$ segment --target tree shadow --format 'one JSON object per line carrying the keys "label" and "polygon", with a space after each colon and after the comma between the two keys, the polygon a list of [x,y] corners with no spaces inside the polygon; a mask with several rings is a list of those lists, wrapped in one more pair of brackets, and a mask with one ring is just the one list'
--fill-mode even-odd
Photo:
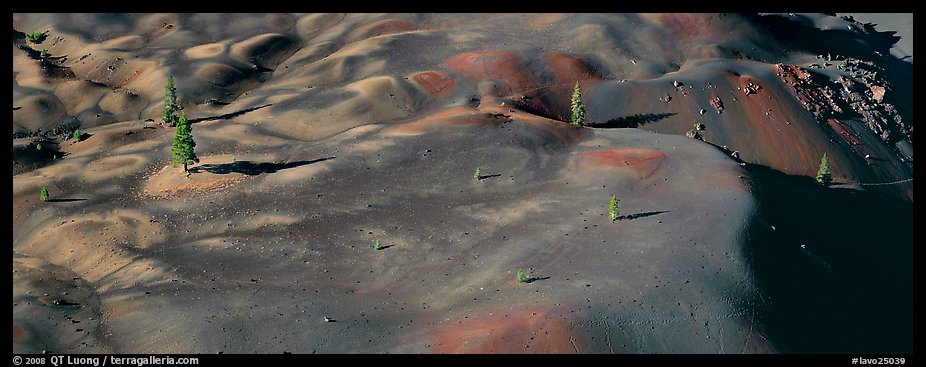
{"label": "tree shadow", "polygon": [[382,246],[381,246],[377,249],[378,251],[387,249],[396,246],[394,245],[384,245]]}
{"label": "tree shadow", "polygon": [[[530,102],[514,99],[503,99],[502,101],[507,105],[509,105],[515,109],[531,114],[555,120],[567,122],[566,120],[567,116],[562,116],[548,108],[542,101],[534,102]],[[536,99],[531,98],[531,101],[536,101]]]}
{"label": "tree shadow", "polygon": [[43,58],[41,50],[37,50],[27,45],[19,45],[18,48],[24,51],[27,55],[29,57],[40,62],[45,77],[72,79],[77,77],[69,67],[57,65],[54,61],[59,62],[64,59],[64,56],[52,56],[48,55]]}
{"label": "tree shadow", "polygon": [[190,168],[189,171],[193,173],[203,172],[203,171],[216,174],[241,173],[247,175],[257,175],[267,173],[274,173],[280,170],[292,168],[324,161],[336,158],[332,156],[313,160],[279,163],[266,162],[258,163],[247,161],[238,161],[230,163],[218,164],[204,164],[200,166]]}
{"label": "tree shadow", "polygon": [[639,114],[615,118],[602,123],[590,123],[586,124],[587,127],[598,128],[635,128],[650,123],[656,122],[675,115],[678,113],[671,112],[669,113],[659,113]]}
{"label": "tree shadow", "polygon": [[19,31],[14,28],[12,30],[12,40],[15,44],[15,42],[20,40],[24,41],[26,36],[24,32]]}
{"label": "tree shadow", "polygon": [[656,215],[668,212],[670,211],[654,211],[652,212],[648,212],[626,215],[617,217],[616,220],[632,220]]}
{"label": "tree shadow", "polygon": [[478,178],[478,180],[482,180],[490,178],[502,176],[499,174],[492,174],[490,175],[480,175]]}
{"label": "tree shadow", "polygon": [[266,104],[260,106],[249,108],[234,112],[226,114],[209,117],[198,118],[194,119],[189,119],[188,122],[193,123],[216,120],[227,119],[233,118],[244,114],[250,112],[267,107],[272,106],[272,104]]}
{"label": "tree shadow", "polygon": [[526,283],[532,283],[536,281],[538,281],[550,279],[549,275],[544,277],[532,277],[528,278],[523,282]]}
{"label": "tree shadow", "polygon": [[50,199],[46,201],[49,202],[72,202],[85,201],[89,199],[84,198],[61,198],[59,199]]}

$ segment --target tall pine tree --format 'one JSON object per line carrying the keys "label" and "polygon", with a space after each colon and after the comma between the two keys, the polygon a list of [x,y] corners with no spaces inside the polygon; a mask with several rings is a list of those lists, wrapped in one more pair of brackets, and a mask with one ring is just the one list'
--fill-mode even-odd
{"label": "tall pine tree", "polygon": [[578,80],[575,85],[574,90],[572,96],[571,104],[572,118],[571,123],[574,125],[581,125],[585,123],[585,110],[584,105],[582,101],[582,94],[580,86]]}
{"label": "tall pine tree", "polygon": [[194,148],[196,144],[192,137],[191,126],[187,119],[185,113],[181,113],[177,121],[175,134],[172,146],[172,155],[171,166],[173,167],[182,164],[184,168],[184,172],[188,173],[188,164],[197,163],[200,161],[195,153]]}
{"label": "tall pine tree", "polygon": [[827,155],[824,151],[823,157],[822,155],[820,166],[816,178],[817,182],[825,186],[829,186],[832,181],[832,178],[829,164]]}
{"label": "tall pine tree", "polygon": [[165,93],[164,104],[162,112],[162,120],[170,126],[175,126],[178,121],[178,117],[176,113],[179,109],[177,102],[176,90],[174,84],[174,80],[170,74],[167,79],[167,83],[165,87]]}

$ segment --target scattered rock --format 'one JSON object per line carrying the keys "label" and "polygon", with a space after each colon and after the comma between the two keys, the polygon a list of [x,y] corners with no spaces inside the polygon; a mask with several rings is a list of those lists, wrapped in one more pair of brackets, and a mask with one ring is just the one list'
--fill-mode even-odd
{"label": "scattered rock", "polygon": [[735,158],[740,159],[740,155],[739,151],[733,151],[731,154],[731,156]]}
{"label": "scattered rock", "polygon": [[673,82],[673,86],[677,88],[678,88],[684,85],[684,84],[679,81],[677,81],[677,80]]}
{"label": "scattered rock", "polygon": [[709,100],[711,106],[715,108],[715,109],[720,115],[723,111],[724,107],[722,101],[718,95],[714,97]]}
{"label": "scattered rock", "polygon": [[332,318],[330,318],[326,316],[325,318],[324,316],[324,321],[327,322],[336,322],[336,320]]}
{"label": "scattered rock", "polygon": [[758,85],[751,81],[749,81],[743,88],[745,94],[748,95],[753,94],[757,94],[758,92],[761,88],[762,87]]}
{"label": "scattered rock", "polygon": [[694,124],[694,126],[697,131],[704,131],[706,128],[706,126],[702,123],[698,123]]}
{"label": "scattered rock", "polygon": [[700,133],[696,130],[693,129],[686,132],[686,136],[693,139],[702,140],[703,142],[703,139]]}
{"label": "scattered rock", "polygon": [[706,110],[702,108],[703,109],[700,109],[699,113],[700,115],[704,115],[706,112]]}
{"label": "scattered rock", "polygon": [[870,89],[872,93],[872,99],[877,102],[882,103],[885,92],[885,88],[881,86],[875,85],[871,85]]}
{"label": "scattered rock", "polygon": [[[903,121],[896,108],[892,104],[883,102],[885,82],[878,75],[879,67],[871,62],[849,58],[841,66],[842,70],[851,71],[853,78],[841,77],[834,81],[827,79],[813,80],[807,71],[794,65],[778,65],[778,76],[794,93],[805,109],[814,115],[818,123],[826,124],[832,119],[855,115],[862,117],[868,128],[888,144],[898,141],[912,141],[912,126]],[[852,142],[852,135],[839,134]],[[870,96],[866,90],[871,92]]]}
{"label": "scattered rock", "polygon": [[72,302],[62,299],[56,299],[51,302],[55,305],[64,306],[76,306],[80,304],[78,303]]}

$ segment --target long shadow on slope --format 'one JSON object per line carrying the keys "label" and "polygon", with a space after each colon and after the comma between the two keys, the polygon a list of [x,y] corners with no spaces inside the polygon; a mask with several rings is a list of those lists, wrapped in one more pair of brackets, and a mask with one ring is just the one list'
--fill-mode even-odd
{"label": "long shadow on slope", "polygon": [[31,58],[38,61],[43,71],[44,76],[54,78],[59,78],[72,79],[77,77],[69,67],[59,66],[55,62],[64,58],[62,56],[54,57],[53,56],[41,57],[41,51],[32,48],[25,44],[21,44],[16,47],[22,50]]}
{"label": "long shadow on slope", "polygon": [[530,114],[554,120],[567,121],[568,117],[557,113],[553,108],[549,107],[549,103],[543,98],[531,98],[527,101],[507,98],[503,101],[514,108]]}
{"label": "long shadow on slope", "polygon": [[206,121],[225,119],[233,118],[244,114],[250,112],[267,107],[272,106],[272,103],[245,109],[238,111],[226,114],[209,117],[198,118],[189,120],[190,124],[195,123]]}
{"label": "long shadow on slope", "polygon": [[16,147],[15,145],[12,150],[12,173],[14,175],[40,168],[53,163],[57,158],[61,158],[66,155],[58,150],[59,144],[52,141],[45,140],[35,141],[43,147],[41,149],[37,148],[37,144],[30,144]]}
{"label": "long shadow on slope", "polygon": [[619,220],[632,220],[661,214],[669,212],[670,211],[653,211],[649,212],[643,212],[634,214],[618,216],[616,219]]}
{"label": "long shadow on slope", "polygon": [[89,199],[83,198],[59,198],[57,199],[49,199],[48,202],[59,202],[63,203],[70,202],[76,202],[85,201]]}
{"label": "long shadow on slope", "polygon": [[602,123],[592,123],[586,124],[586,126],[596,128],[635,128],[650,123],[659,121],[677,114],[678,113],[649,113],[647,114],[639,114],[615,118]]}
{"label": "long shadow on slope", "polygon": [[752,190],[758,201],[758,214],[751,223],[745,250],[762,296],[760,312],[766,334],[777,349],[785,353],[912,353],[912,204],[874,192],[822,187],[809,177],[787,175],[762,166],[746,165],[752,181]]}
{"label": "long shadow on slope", "polygon": [[257,175],[267,173],[274,173],[280,170],[292,168],[324,161],[336,158],[337,157],[327,157],[313,160],[279,163],[264,162],[260,163],[256,163],[248,161],[238,161],[230,163],[218,164],[204,164],[200,166],[190,168],[189,171],[193,173],[203,172],[203,171],[215,174],[242,173],[248,175]]}

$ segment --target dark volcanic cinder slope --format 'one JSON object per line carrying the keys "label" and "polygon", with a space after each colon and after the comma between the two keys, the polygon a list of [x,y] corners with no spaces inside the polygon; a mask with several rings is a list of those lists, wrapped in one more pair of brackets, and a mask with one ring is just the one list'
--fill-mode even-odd
{"label": "dark volcanic cinder slope", "polygon": [[[289,144],[286,152],[238,157],[255,163],[336,157],[328,160],[261,173],[234,184],[233,189],[157,198],[131,198],[121,202],[122,209],[98,218],[61,205],[41,209],[55,213],[17,241],[17,252],[44,258],[89,280],[102,304],[102,327],[88,335],[99,337],[105,328],[109,347],[117,351],[276,352],[280,351],[551,352],[670,352],[757,351],[766,348],[754,332],[756,291],[738,244],[754,204],[741,181],[740,167],[710,146],[678,136],[662,136],[636,130],[588,132],[578,136],[549,134],[548,130],[576,130],[553,121],[521,121],[514,115],[511,121],[431,129],[416,136],[380,134],[377,127],[339,135],[321,144]],[[619,195],[624,218],[614,223],[607,220],[606,206],[611,193]],[[536,281],[517,285],[513,273],[522,266]],[[226,177],[200,170],[193,183]],[[534,322],[559,331],[539,338]],[[512,333],[496,334],[494,325],[511,325]],[[104,230],[102,242],[85,237],[96,230]],[[473,181],[472,172],[478,165],[486,178]],[[377,251],[370,246],[379,239],[387,248]],[[707,342],[691,341],[688,335],[702,335]],[[24,351],[46,346],[26,343]],[[722,222],[725,230],[705,223]],[[694,195],[705,200],[683,200]]]}
{"label": "dark volcanic cinder slope", "polygon": [[[795,17],[699,14],[14,14],[13,61],[13,296],[14,352],[227,353],[790,353],[894,353],[911,351],[912,139],[912,95],[896,80],[908,70],[863,51],[848,52],[843,63],[815,66],[826,43],[800,43],[794,34],[768,32],[769,25],[799,24],[796,35],[832,36],[860,47],[890,40],[864,27],[839,32],[823,29],[849,21],[824,15]],[[159,123],[166,75],[174,75],[182,108],[190,119],[200,161],[188,176],[168,165],[173,129]],[[589,126],[568,125],[571,92],[577,81],[583,90]],[[824,151],[829,155],[836,186],[826,189],[812,181]],[[607,219],[611,194],[620,199],[620,220]],[[26,41],[23,34],[48,30],[48,39],[39,45]],[[524,284],[514,280],[519,267],[530,277]],[[48,187],[52,201],[37,200],[42,187]],[[83,140],[63,139],[79,126]],[[875,296],[856,301],[856,290]],[[684,136],[694,129],[703,141]]]}
{"label": "dark volcanic cinder slope", "polygon": [[749,166],[749,171],[759,210],[751,226],[748,250],[757,283],[768,301],[761,312],[773,344],[784,353],[872,353],[879,352],[908,353],[912,351],[913,315],[912,204],[876,193],[844,189],[824,189],[810,179],[785,175],[759,166]]}

